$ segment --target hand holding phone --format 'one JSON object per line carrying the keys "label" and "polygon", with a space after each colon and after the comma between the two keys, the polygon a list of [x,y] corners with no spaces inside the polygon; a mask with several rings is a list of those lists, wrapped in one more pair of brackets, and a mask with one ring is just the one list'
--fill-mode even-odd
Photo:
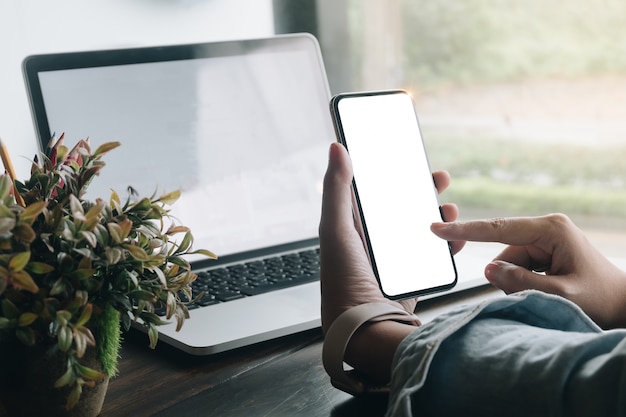
{"label": "hand holding phone", "polygon": [[442,220],[435,186],[422,139],[412,99],[407,92],[400,90],[341,94],[331,99],[331,112],[338,140],[348,149],[353,165],[353,191],[355,211],[359,219],[372,268],[385,297],[392,299],[401,299],[449,289],[457,283],[457,273],[449,243],[435,236],[430,230],[431,224]]}

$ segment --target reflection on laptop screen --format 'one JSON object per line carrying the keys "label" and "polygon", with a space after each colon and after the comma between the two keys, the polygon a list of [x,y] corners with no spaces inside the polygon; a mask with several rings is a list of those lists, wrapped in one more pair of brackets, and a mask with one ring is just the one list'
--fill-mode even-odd
{"label": "reflection on laptop screen", "polygon": [[[122,146],[105,157],[106,167],[90,186],[88,196],[107,198],[113,188],[124,198],[130,185],[143,196],[181,189],[182,197],[173,207],[173,213],[193,230],[196,247],[205,247],[223,255],[316,237],[321,203],[321,182],[325,168],[327,145],[335,139],[327,111],[328,89],[325,79],[319,79],[319,58],[301,48],[267,46],[260,42],[245,51],[196,46],[191,57],[134,63],[117,63],[105,53],[84,67],[41,71],[38,76],[49,132],[64,133],[70,147],[79,139],[89,137],[93,148],[107,141],[120,141]],[[47,132],[39,131],[42,143],[47,140]],[[167,56],[167,47],[161,54]]]}

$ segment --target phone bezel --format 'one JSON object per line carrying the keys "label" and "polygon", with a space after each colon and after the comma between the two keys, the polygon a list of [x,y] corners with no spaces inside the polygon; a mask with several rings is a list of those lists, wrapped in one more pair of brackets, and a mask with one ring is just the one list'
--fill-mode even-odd
{"label": "phone bezel", "polygon": [[[376,263],[376,258],[373,251],[358,191],[358,187],[354,178],[352,179],[352,194],[354,215],[359,217],[358,227],[358,231],[364,241],[368,258],[378,284],[381,291],[385,297],[391,300],[399,300],[446,291],[454,288],[458,281],[458,273],[450,245],[448,242],[448,248],[453,269],[454,275],[452,282],[443,285],[418,289],[414,291],[395,295],[388,294],[384,291]],[[402,94],[411,97],[407,90],[398,89],[386,90],[355,92],[335,94],[330,101],[330,110],[337,141],[343,145],[349,151],[349,147],[344,134],[342,122],[338,107],[341,100],[350,98],[396,94]],[[418,129],[420,129],[420,140],[424,150],[426,161],[430,171],[430,164],[423,140],[421,136],[421,129],[418,121]],[[440,216],[443,222],[443,216],[441,210],[441,205],[439,205],[439,210]],[[435,190],[433,178],[433,190]],[[411,102],[414,106],[412,97]]]}

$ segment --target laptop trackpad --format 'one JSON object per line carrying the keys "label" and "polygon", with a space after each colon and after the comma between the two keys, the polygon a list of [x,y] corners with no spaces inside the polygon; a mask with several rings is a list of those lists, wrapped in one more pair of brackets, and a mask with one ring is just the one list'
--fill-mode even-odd
{"label": "laptop trackpad", "polygon": [[212,354],[309,329],[320,327],[320,296],[319,281],[251,297],[235,300],[190,311],[190,319],[186,321],[181,330],[176,332],[174,323],[159,327],[159,339],[188,353],[196,355]]}

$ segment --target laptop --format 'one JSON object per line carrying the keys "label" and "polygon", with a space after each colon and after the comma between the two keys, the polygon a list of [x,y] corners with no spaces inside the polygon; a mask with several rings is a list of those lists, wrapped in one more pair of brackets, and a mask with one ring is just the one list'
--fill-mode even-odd
{"label": "laptop", "polygon": [[[172,213],[194,233],[194,248],[206,248],[220,256],[218,260],[189,258],[205,285],[195,289],[211,295],[190,310],[190,318],[177,333],[174,323],[159,327],[159,340],[194,355],[212,354],[318,327],[320,323],[318,236],[323,174],[326,168],[328,146],[335,138],[328,109],[330,93],[317,40],[309,34],[292,34],[267,38],[184,45],[34,55],[24,59],[23,70],[39,144],[44,150],[51,136],[63,133],[69,145],[88,137],[93,148],[107,141],[121,141],[121,146],[105,156],[106,167],[90,186],[86,197],[109,197],[112,188],[123,198],[130,186],[143,197],[180,189],[183,196],[172,206]],[[225,274],[265,276],[236,290],[219,283]]]}

